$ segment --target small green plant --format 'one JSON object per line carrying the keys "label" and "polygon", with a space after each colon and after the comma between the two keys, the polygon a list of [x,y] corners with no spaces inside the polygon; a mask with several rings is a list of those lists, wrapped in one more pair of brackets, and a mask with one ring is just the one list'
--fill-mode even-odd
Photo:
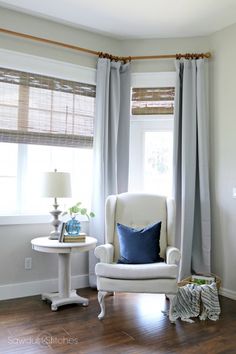
{"label": "small green plant", "polygon": [[95,215],[91,210],[90,213],[87,209],[87,208],[82,207],[82,203],[80,202],[79,202],[72,206],[73,207],[68,208],[68,211],[63,213],[62,215],[70,214],[71,217],[73,217],[80,214],[86,216],[90,221],[90,218],[95,217]]}
{"label": "small green plant", "polygon": [[198,285],[202,285],[206,284],[206,280],[202,279],[196,279],[192,282]]}

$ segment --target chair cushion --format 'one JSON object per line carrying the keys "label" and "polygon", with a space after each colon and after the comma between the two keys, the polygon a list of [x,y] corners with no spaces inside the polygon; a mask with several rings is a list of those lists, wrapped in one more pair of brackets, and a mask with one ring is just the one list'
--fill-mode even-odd
{"label": "chair cushion", "polygon": [[95,267],[95,272],[97,276],[108,278],[119,279],[131,279],[135,280],[154,279],[173,279],[177,277],[177,269],[178,269],[177,265],[171,264],[161,263],[139,264],[119,264],[111,263],[113,264],[103,263],[97,263]]}
{"label": "chair cushion", "polygon": [[149,225],[146,227],[141,229],[137,229],[130,227],[117,223],[117,230],[119,239],[120,253],[120,257],[117,263],[132,264],[142,264],[160,262],[164,261],[164,259],[160,257],[160,238],[161,222],[157,222],[159,223]]}

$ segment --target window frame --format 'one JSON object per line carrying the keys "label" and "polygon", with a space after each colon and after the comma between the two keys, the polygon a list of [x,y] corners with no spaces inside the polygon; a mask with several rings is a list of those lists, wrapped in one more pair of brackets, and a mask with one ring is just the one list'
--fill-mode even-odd
{"label": "window frame", "polygon": [[[144,142],[145,132],[154,131],[173,131],[174,122],[173,121],[173,114],[166,114],[162,115],[158,114],[154,115],[132,115],[132,110],[131,108],[130,127],[130,151],[129,174],[129,186],[128,190],[131,192],[143,191],[144,180],[144,176],[137,171],[143,171],[144,167],[144,153],[145,141]],[[150,72],[146,73],[133,73],[131,77],[131,87],[175,87],[175,81],[176,77],[175,72]],[[136,144],[138,140],[139,144]]]}
{"label": "window frame", "polygon": [[[3,67],[15,70],[23,71],[36,74],[60,78],[61,79],[82,82],[93,85],[96,85],[96,69],[61,61],[17,52],[3,49],[0,49],[0,67]],[[25,224],[48,223],[50,219],[50,215],[46,214],[30,215],[25,214],[21,215],[16,214],[10,215],[0,215],[0,225],[19,224]],[[20,157],[24,163],[25,156],[22,153]],[[17,181],[17,183],[21,183],[21,181]],[[23,145],[22,149],[24,149]],[[18,167],[19,169],[19,162]]]}

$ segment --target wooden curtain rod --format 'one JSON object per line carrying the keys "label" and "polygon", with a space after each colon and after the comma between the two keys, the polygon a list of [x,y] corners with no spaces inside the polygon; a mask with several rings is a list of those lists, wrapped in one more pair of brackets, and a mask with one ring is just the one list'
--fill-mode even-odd
{"label": "wooden curtain rod", "polygon": [[6,29],[0,27],[0,32],[6,34],[43,43],[50,44],[73,50],[82,52],[97,56],[111,59],[116,61],[120,60],[125,62],[133,60],[138,60],[161,59],[177,59],[184,58],[188,59],[197,58],[195,59],[202,58],[211,58],[211,53],[193,53],[162,55],[140,56],[132,56],[126,57],[114,56],[110,54],[96,51],[65,43],[48,39],[35,36]]}

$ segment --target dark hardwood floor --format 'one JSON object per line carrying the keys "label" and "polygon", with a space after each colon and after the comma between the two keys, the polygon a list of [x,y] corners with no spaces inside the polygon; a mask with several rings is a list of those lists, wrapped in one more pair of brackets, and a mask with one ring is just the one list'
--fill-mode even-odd
{"label": "dark hardwood floor", "polygon": [[236,301],[221,297],[222,314],[219,320],[215,322],[208,320],[203,322],[196,318],[195,323],[191,324],[178,320],[175,325],[171,324],[161,311],[168,307],[168,302],[163,295],[137,294],[118,294],[106,297],[106,317],[102,322],[97,319],[99,308],[97,301],[97,291],[86,288],[79,291],[81,295],[90,298],[90,303],[88,307],[84,307],[77,305],[69,305],[59,308],[57,312],[52,312],[48,303],[42,302],[39,296],[10,300],[0,301],[0,354],[6,354],[22,353],[26,354],[33,353],[40,354],[59,353],[97,354],[101,353],[112,354],[118,353],[131,354],[142,354],[146,353],[171,354],[177,353],[186,354],[236,354]]}

